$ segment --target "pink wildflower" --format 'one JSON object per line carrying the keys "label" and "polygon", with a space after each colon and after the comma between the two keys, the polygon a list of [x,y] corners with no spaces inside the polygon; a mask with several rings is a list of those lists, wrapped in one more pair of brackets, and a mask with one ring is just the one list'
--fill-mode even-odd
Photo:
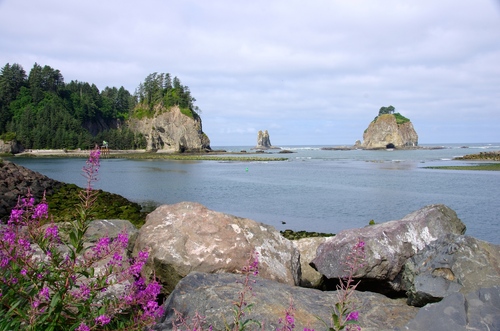
{"label": "pink wildflower", "polygon": [[11,212],[11,214],[8,223],[10,225],[14,224],[19,223],[22,221],[22,216],[24,212],[24,210],[22,209],[13,209]]}
{"label": "pink wildflower", "polygon": [[76,331],[90,331],[90,329],[86,324],[82,322],[78,328],[77,327]]}
{"label": "pink wildflower", "polygon": [[353,320],[357,321],[359,317],[359,313],[358,311],[354,311],[350,313],[349,313],[347,317],[347,321]]}
{"label": "pink wildflower", "polygon": [[99,317],[95,318],[95,322],[103,326],[110,323],[111,319],[106,315],[100,315]]}
{"label": "pink wildflower", "polygon": [[57,225],[53,225],[53,226],[47,228],[45,232],[45,238],[51,238],[57,240],[59,240],[58,227]]}
{"label": "pink wildflower", "polygon": [[36,206],[32,216],[33,220],[34,219],[48,218],[48,205],[45,203],[41,203]]}

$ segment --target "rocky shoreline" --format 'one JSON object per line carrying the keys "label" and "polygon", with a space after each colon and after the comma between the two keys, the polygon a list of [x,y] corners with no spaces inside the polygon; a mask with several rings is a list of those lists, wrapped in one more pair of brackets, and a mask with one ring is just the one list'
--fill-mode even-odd
{"label": "rocky shoreline", "polygon": [[296,328],[322,330],[325,326],[315,317],[319,316],[327,321],[332,306],[336,301],[335,281],[344,274],[345,260],[352,244],[359,239],[365,242],[366,256],[362,267],[355,276],[361,282],[356,293],[362,330],[499,330],[500,323],[500,247],[465,235],[465,226],[451,209],[443,205],[429,205],[398,220],[340,232],[336,236],[287,240],[270,226],[250,220],[212,211],[196,203],[184,202],[178,204],[161,206],[148,216],[145,224],[139,231],[134,247],[134,252],[147,247],[151,249],[146,272],[156,276],[164,287],[166,313],[154,330],[172,330],[175,309],[186,316],[202,315],[215,330],[224,330],[224,321],[231,321],[231,302],[237,301],[243,277],[240,273],[252,251],[259,253],[259,277],[255,279],[249,299],[254,305],[246,317],[256,319],[265,325],[265,330],[275,330],[291,299],[295,308]]}
{"label": "rocky shoreline", "polygon": [[[11,162],[0,159],[0,198],[0,220],[5,221],[9,216],[12,209],[16,206],[19,197],[25,197],[29,191],[36,200],[40,202],[45,194],[52,215],[56,221],[63,220],[74,216],[75,210],[75,206],[80,202],[79,192],[83,189],[73,184],[69,184],[57,181],[39,173],[35,172]],[[119,195],[101,191],[95,204],[95,218],[109,218],[114,219],[119,218],[126,219],[136,226],[142,225],[145,221],[146,213],[142,212],[142,206],[132,202]]]}

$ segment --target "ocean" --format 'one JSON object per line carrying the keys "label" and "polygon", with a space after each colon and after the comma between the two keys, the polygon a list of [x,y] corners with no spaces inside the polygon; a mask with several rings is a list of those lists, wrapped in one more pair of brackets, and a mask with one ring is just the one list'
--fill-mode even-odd
{"label": "ocean", "polygon": [[[441,149],[396,150],[392,151],[338,150],[321,150],[322,146],[284,146],[280,148],[294,152],[289,154],[278,154],[279,150],[272,150],[259,156],[286,157],[288,161],[268,161],[250,162],[101,159],[100,178],[94,187],[122,195],[132,201],[147,205],[171,204],[183,201],[198,202],[213,210],[251,219],[271,225],[280,230],[286,229],[336,233],[344,229],[367,226],[372,219],[377,223],[398,219],[429,204],[444,204],[454,210],[468,228],[465,234],[500,245],[500,201],[499,196],[500,172],[493,171],[448,170],[425,169],[429,166],[477,164],[478,161],[455,161],[454,157],[488,151],[500,150],[500,143],[480,144],[434,144],[421,147],[441,146]],[[60,181],[85,186],[85,178],[80,174],[84,163],[83,159],[63,158],[32,158],[14,157],[9,160]],[[224,149],[230,153],[245,150],[250,153],[252,146],[217,146],[212,149]]]}

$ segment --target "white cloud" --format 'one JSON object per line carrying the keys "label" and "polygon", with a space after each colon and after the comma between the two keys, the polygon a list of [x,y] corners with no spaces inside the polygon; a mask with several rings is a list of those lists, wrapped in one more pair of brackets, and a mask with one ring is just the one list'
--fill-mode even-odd
{"label": "white cloud", "polygon": [[188,86],[202,111],[204,129],[214,145],[254,145],[258,130],[269,130],[273,144],[346,144],[361,138],[363,131],[381,106],[393,105],[413,121],[421,141],[500,141],[498,107],[500,79],[500,5],[490,0],[396,1],[356,1],[315,0],[307,2],[289,1],[168,1],[146,0],[140,3],[129,1],[68,1],[0,0],[0,63],[20,63],[28,73],[35,62],[61,70],[66,79],[93,82],[101,89],[107,86],[124,86],[132,92],[147,75],[154,72],[170,72]]}

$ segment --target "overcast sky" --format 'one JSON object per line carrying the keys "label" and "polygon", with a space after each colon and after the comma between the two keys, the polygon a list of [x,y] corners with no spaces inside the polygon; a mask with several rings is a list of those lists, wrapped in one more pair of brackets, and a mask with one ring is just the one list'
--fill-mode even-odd
{"label": "overcast sky", "polygon": [[258,130],[269,130],[272,145],[351,145],[362,138],[363,132],[382,106],[393,105],[398,112],[411,119],[422,143],[447,143],[500,142],[500,2],[496,0],[311,0],[307,1],[171,0],[159,1],[97,0],[0,0],[0,65],[19,63],[28,74],[35,62],[61,71],[66,83],[75,80],[93,83],[101,90],[107,86],[124,87],[131,92],[151,73],[170,73],[188,87],[202,112],[203,128],[213,146],[256,145]]}

